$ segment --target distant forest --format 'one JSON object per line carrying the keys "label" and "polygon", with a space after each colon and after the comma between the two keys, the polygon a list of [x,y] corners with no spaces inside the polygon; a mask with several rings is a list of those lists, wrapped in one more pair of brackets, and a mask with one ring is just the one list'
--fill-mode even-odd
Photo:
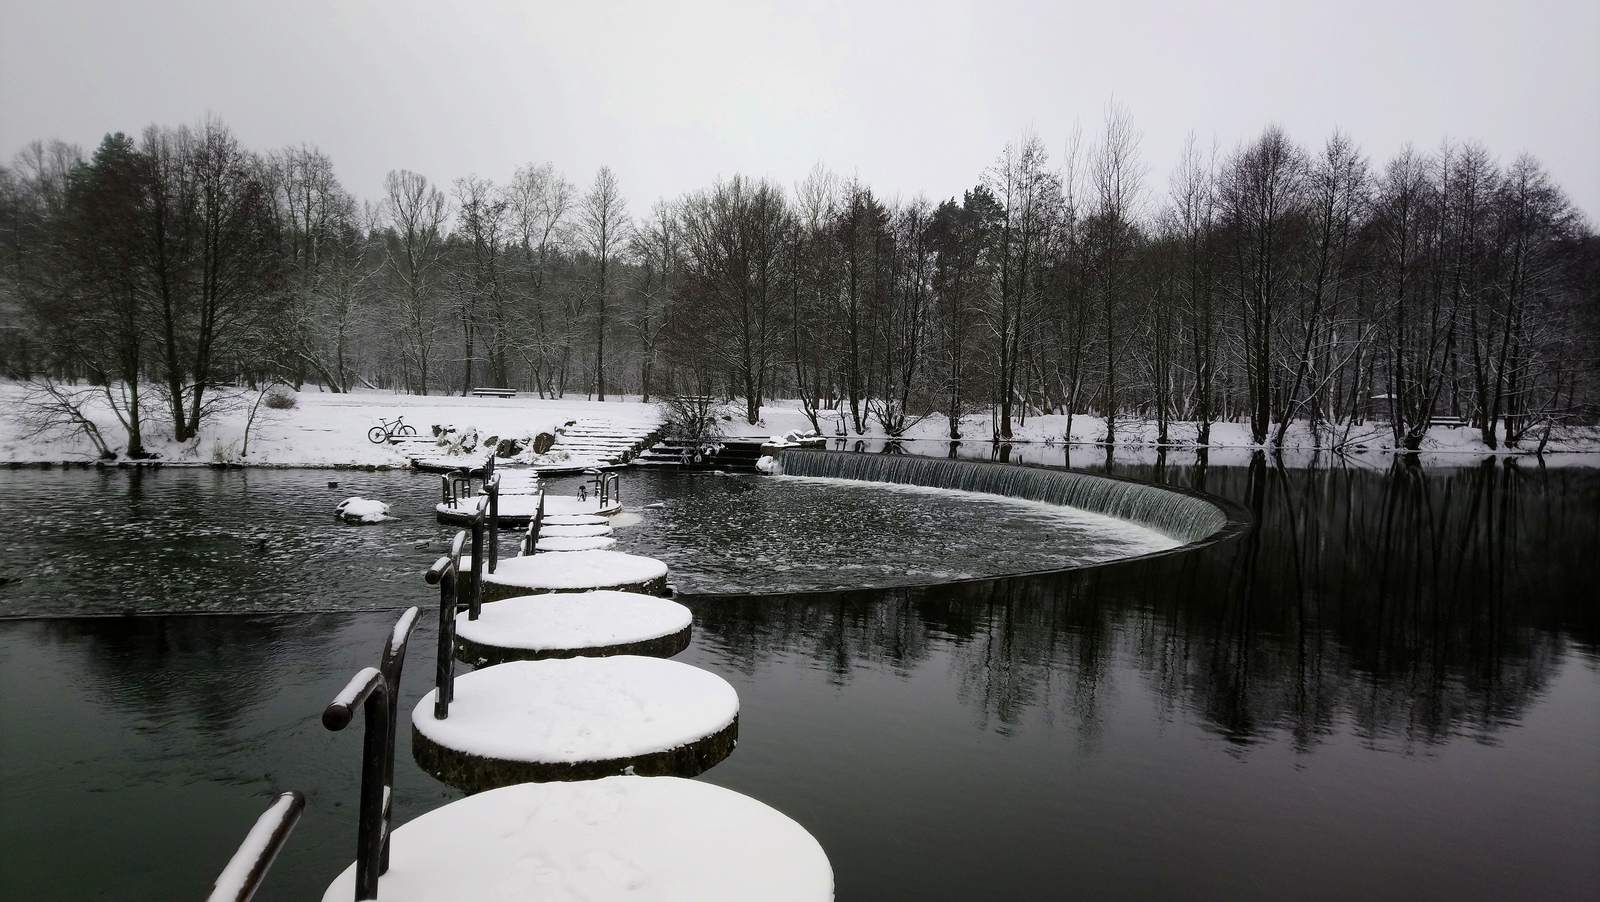
{"label": "distant forest", "polygon": [[819,166],[793,187],[739,175],[637,212],[608,167],[580,188],[548,164],[521,167],[505,185],[468,175],[445,186],[409,170],[389,172],[381,199],[360,200],[341,187],[330,158],[311,146],[249,151],[220,120],[108,136],[91,152],[57,141],[35,141],[0,171],[0,369],[71,408],[90,390],[136,431],[154,417],[180,441],[193,436],[218,386],[276,381],[339,392],[362,386],[424,394],[504,386],[543,396],[714,395],[741,402],[752,423],[764,398],[799,399],[816,424],[899,432],[933,412],[950,416],[989,412],[999,438],[1030,415],[1106,416],[1112,442],[1135,421],[1155,424],[1160,441],[1207,443],[1212,422],[1247,422],[1256,442],[1281,443],[1290,421],[1306,422],[1329,447],[1352,422],[1390,422],[1397,444],[1416,449],[1431,419],[1459,416],[1495,447],[1600,418],[1600,238],[1533,157],[1502,162],[1477,142],[1405,150],[1378,166],[1345,134],[1302,148],[1275,126],[1228,151],[1192,139],[1173,173],[1153,176],[1139,158],[1139,136],[1126,114],[1112,108],[1096,136],[1071,138],[1057,159],[1032,135],[1007,146],[959,199],[892,199]]}

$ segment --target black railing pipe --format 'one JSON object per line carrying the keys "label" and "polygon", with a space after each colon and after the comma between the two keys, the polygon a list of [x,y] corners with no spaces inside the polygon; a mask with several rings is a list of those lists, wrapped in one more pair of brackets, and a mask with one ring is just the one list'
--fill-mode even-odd
{"label": "black railing pipe", "polygon": [[324,712],[322,719],[325,728],[339,732],[352,723],[356,706],[362,706],[366,722],[363,745],[356,867],[356,901],[361,902],[378,899],[378,881],[383,869],[383,854],[387,831],[389,790],[386,781],[386,760],[392,756],[394,730],[391,718],[391,688],[380,669],[368,667],[357,673]]}
{"label": "black railing pipe", "polygon": [[520,553],[525,556],[534,554],[545,514],[545,494],[541,485],[538,494],[538,504],[534,515],[530,520],[522,545]]}
{"label": "black railing pipe", "polygon": [[[398,727],[398,708],[402,673],[409,641],[420,617],[420,609],[414,605],[404,612],[392,631],[385,645],[380,665],[380,671],[391,690],[389,694],[389,705],[391,729],[385,753],[384,768],[384,787],[392,787],[394,783],[394,759],[395,745],[394,732]],[[381,871],[386,872],[389,866],[389,834],[387,828],[390,818],[389,804],[386,804],[381,860]]]}
{"label": "black railing pipe", "polygon": [[[495,473],[485,485],[485,492],[488,498],[488,551],[487,572],[494,573],[497,567],[498,557],[499,538],[498,534],[499,516],[500,475]],[[476,610],[472,616],[476,620]]]}
{"label": "black railing pipe", "polygon": [[485,531],[489,502],[488,497],[480,496],[475,502],[475,507],[470,523],[471,545],[471,567],[472,583],[468,601],[469,620],[477,620],[481,609],[482,587],[482,579],[484,571],[485,541]]}
{"label": "black railing pipe", "polygon": [[243,843],[224,869],[207,898],[207,902],[249,902],[254,896],[304,810],[306,798],[298,792],[288,791],[278,795],[248,833]]}
{"label": "black railing pipe", "polygon": [[438,559],[425,574],[426,583],[440,587],[438,644],[435,683],[436,687],[434,713],[436,719],[447,719],[449,702],[453,700],[454,654],[454,625],[458,602],[458,579],[460,559],[467,539],[467,531],[459,531],[453,539],[449,554]]}

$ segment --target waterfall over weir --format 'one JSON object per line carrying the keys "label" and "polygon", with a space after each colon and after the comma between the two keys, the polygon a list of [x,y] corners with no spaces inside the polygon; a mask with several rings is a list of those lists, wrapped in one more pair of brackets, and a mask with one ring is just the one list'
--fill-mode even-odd
{"label": "waterfall over weir", "polygon": [[977,461],[910,456],[786,449],[779,455],[777,472],[784,475],[834,478],[914,485],[986,493],[1067,506],[1127,520],[1160,532],[1186,544],[1211,537],[1229,526],[1230,516],[1222,507],[1200,496],[1165,487],[1066,470]]}

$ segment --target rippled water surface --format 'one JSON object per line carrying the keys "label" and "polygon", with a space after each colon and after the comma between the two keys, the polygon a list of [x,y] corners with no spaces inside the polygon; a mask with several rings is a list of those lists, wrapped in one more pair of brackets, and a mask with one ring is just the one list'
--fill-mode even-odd
{"label": "rippled water surface", "polygon": [[628,498],[654,498],[637,503],[637,524],[618,529],[619,548],[661,559],[670,565],[675,587],[688,592],[777,592],[920,584],[1079,566],[1176,547],[1177,542],[1129,523],[1076,510],[979,494],[798,477],[706,476],[647,478],[636,491],[630,479]]}
{"label": "rippled water surface", "polygon": [[[678,659],[725,676],[741,696],[739,749],[702,777],[772,804],[813,832],[832,859],[841,900],[1106,899],[1585,899],[1600,885],[1600,470],[1486,460],[1447,468],[1330,464],[1289,468],[1246,456],[1247,465],[1118,465],[1118,473],[1213,492],[1244,505],[1260,527],[1228,544],[1061,574],[868,594],[684,598],[695,614],[694,642]],[[386,608],[241,616],[49,617],[0,621],[0,900],[199,899],[275,790],[307,791],[308,810],[258,900],[313,900],[353,856],[359,729],[329,734],[318,715],[354,671],[374,663],[398,606],[432,599],[416,575],[447,532],[425,515],[438,480],[401,474],[4,472],[4,610],[116,610],[115,604],[212,604],[243,608]],[[629,477],[623,491],[641,518],[624,543],[681,534],[685,545],[711,536],[753,558],[803,499],[770,510],[737,479]],[[961,568],[934,558],[970,540],[938,531],[989,531],[1002,510],[951,522],[882,493],[883,504],[908,504],[891,522],[832,515],[822,503],[801,517],[851,551],[813,564],[816,571],[869,560],[883,530],[929,542],[924,571]],[[430,687],[434,634],[425,616],[402,684],[395,810],[401,824],[458,796],[412,764],[405,715]],[[365,529],[334,525],[331,506],[351,493],[391,501],[405,519]],[[1041,537],[1063,534],[1054,521],[1031,524]]]}
{"label": "rippled water surface", "polygon": [[[0,565],[17,578],[0,596],[0,616],[175,612],[327,612],[401,608],[422,596],[418,573],[432,562],[453,530],[433,520],[440,480],[435,475],[297,470],[173,469],[138,471],[0,471],[0,522],[7,522],[10,540],[0,551]],[[669,563],[677,589],[693,592],[784,591],[898,585],[1061,568],[1164,549],[1176,544],[1155,532],[1084,512],[982,495],[791,478],[695,476],[628,472],[623,483],[627,509],[618,532],[619,549],[657,557]],[[386,501],[397,520],[366,526],[343,525],[331,515],[335,504],[352,494]],[[576,492],[576,478],[553,480],[551,491]],[[508,533],[502,546],[511,554],[517,536]]]}

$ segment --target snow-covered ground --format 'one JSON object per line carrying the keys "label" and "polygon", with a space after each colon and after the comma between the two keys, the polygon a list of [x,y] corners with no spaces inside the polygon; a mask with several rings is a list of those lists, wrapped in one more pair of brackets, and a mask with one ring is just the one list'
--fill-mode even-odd
{"label": "snow-covered ground", "polygon": [[[454,427],[457,436],[475,430],[482,441],[492,437],[526,440],[574,420],[586,419],[652,426],[664,417],[660,407],[630,398],[602,403],[577,397],[550,401],[527,394],[508,399],[419,396],[367,391],[335,395],[310,389],[297,394],[294,408],[279,410],[257,405],[253,424],[248,418],[255,391],[235,390],[228,405],[205,424],[196,440],[174,443],[165,416],[153,409],[146,422],[145,445],[165,461],[300,467],[368,466],[405,467],[418,448],[369,442],[367,432],[372,427],[400,416],[422,436],[430,436],[434,426]],[[94,461],[98,454],[83,436],[60,433],[29,437],[21,406],[27,387],[15,382],[0,381],[0,464]],[[1107,426],[1101,417],[1074,416],[1069,439],[1066,416],[1048,415],[1013,423],[1013,442],[1098,444],[1104,441]],[[758,425],[747,424],[733,404],[723,425],[726,437],[765,438],[812,426],[794,401],[764,407]],[[1438,455],[1491,453],[1474,428],[1435,426],[1424,441],[1423,451]],[[1566,430],[1549,441],[1546,452],[1600,452],[1600,429]],[[1372,453],[1393,450],[1393,441],[1384,425],[1354,429],[1345,450]],[[1128,450],[1156,445],[1154,422],[1118,420],[1117,446]],[[1252,449],[1247,423],[1214,423],[1209,448]],[[846,419],[831,411],[822,416],[823,435],[882,440],[887,436],[875,421],[860,435],[848,429]],[[114,451],[125,451],[125,434],[110,411],[93,404],[87,410]],[[936,414],[911,425],[902,439],[947,441],[949,430],[945,417]],[[994,428],[987,413],[963,417],[961,431],[964,442],[989,442]],[[1285,449],[1308,452],[1315,445],[1304,423],[1289,428]],[[1169,445],[1193,447],[1197,428],[1191,423],[1174,423],[1169,431]],[[1529,453],[1531,449],[1503,450],[1499,453]]]}
{"label": "snow-covered ground", "polygon": [[[1104,418],[1080,414],[1072,417],[1070,437],[1066,415],[1031,416],[1012,422],[1012,442],[1095,445],[1104,443],[1108,429]],[[1494,453],[1483,443],[1478,430],[1468,427],[1431,427],[1421,449],[1426,452],[1483,454]],[[1393,451],[1395,446],[1387,424],[1379,423],[1351,428],[1344,451],[1377,452]],[[1158,431],[1155,421],[1118,418],[1116,446],[1130,448],[1150,448],[1158,445]],[[1568,429],[1553,435],[1545,452],[1600,452],[1600,428]],[[1240,422],[1214,422],[1207,447],[1215,449],[1247,449],[1260,447],[1251,441],[1249,423]],[[811,427],[809,421],[796,406],[763,407],[763,427],[754,431],[764,434]],[[910,440],[949,441],[948,418],[936,413],[910,426],[900,438]],[[963,442],[990,442],[995,434],[994,425],[986,412],[963,417],[960,427]],[[1297,421],[1286,431],[1285,450],[1309,451],[1317,446],[1306,422]],[[1169,423],[1168,446],[1196,448],[1197,424],[1190,422]],[[820,418],[824,436],[856,438],[858,434],[848,428],[848,417],[827,410]],[[874,420],[860,436],[868,438],[887,438],[881,427]],[[1529,454],[1537,441],[1527,440],[1523,449],[1499,449],[1500,453]],[[1325,437],[1321,446],[1326,449],[1329,443]]]}
{"label": "snow-covered ground", "polygon": [[[294,395],[297,404],[288,410],[257,406],[253,423],[249,422],[249,407],[256,398],[256,391],[232,390],[228,405],[205,423],[198,438],[181,444],[172,440],[169,419],[153,410],[144,430],[145,447],[168,462],[222,463],[298,467],[362,466],[405,467],[418,449],[403,445],[375,444],[368,440],[368,429],[399,416],[421,436],[431,436],[433,426],[455,427],[457,436],[476,429],[481,441],[493,437],[526,440],[576,419],[594,419],[652,425],[662,420],[659,407],[635,402],[595,402],[581,399],[543,400],[531,395],[506,399],[403,395],[385,392],[325,393],[310,389]],[[57,434],[30,437],[21,413],[26,387],[16,382],[0,381],[0,463],[95,461],[98,455],[91,442],[79,435]],[[125,451],[126,435],[111,411],[98,404],[87,409],[113,451]]]}

